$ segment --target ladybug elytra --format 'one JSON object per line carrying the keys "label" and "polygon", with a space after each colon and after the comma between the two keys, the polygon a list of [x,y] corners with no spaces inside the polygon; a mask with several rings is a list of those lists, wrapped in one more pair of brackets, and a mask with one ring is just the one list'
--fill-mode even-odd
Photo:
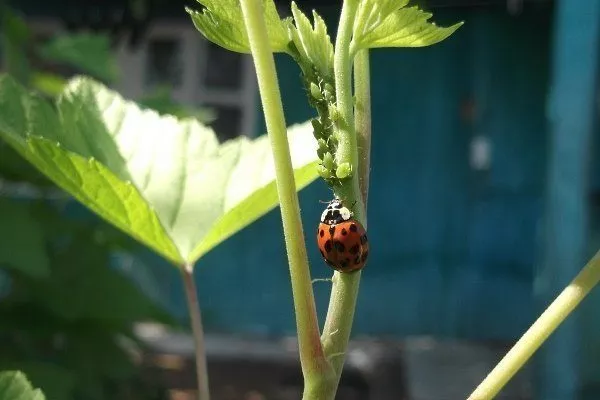
{"label": "ladybug elytra", "polygon": [[317,232],[317,243],[322,256],[327,264],[334,269],[341,272],[351,272],[361,270],[365,265],[368,257],[369,245],[365,229],[362,224],[353,218],[353,213],[346,207],[345,207],[340,199],[333,199],[323,211]]}

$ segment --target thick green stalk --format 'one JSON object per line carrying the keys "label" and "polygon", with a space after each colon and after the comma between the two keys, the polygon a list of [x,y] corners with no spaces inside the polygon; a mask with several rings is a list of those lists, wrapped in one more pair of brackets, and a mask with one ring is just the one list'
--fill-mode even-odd
{"label": "thick green stalk", "polygon": [[600,280],[600,252],[598,252],[567,287],[563,291],[534,323],[468,398],[468,400],[492,400],[513,376],[521,368],[552,333],[577,306]]}
{"label": "thick green stalk", "polygon": [[[355,123],[353,116],[353,106],[351,80],[352,65],[353,61],[350,57],[349,46],[352,36],[352,27],[359,0],[345,0],[343,6],[338,29],[335,47],[334,70],[336,82],[336,100],[340,119],[337,122],[337,131],[339,146],[336,154],[338,165],[347,162],[351,164],[353,172],[352,179],[345,182],[341,188],[336,188],[336,194],[350,204],[354,204],[353,210],[357,219],[366,224],[363,199],[359,183],[359,174],[368,173],[368,168],[359,165],[359,159]],[[343,367],[353,321],[360,280],[361,272],[349,274],[334,272],[331,296],[323,332],[322,339],[324,350],[336,373],[336,387],[339,380]],[[368,80],[368,62],[357,63],[355,70],[355,81],[364,83],[364,79]],[[365,97],[365,86],[356,92],[357,102],[365,106],[357,109],[357,113],[364,113],[368,107],[369,97]],[[367,113],[357,117],[361,124],[359,130],[371,125]]]}
{"label": "thick green stalk", "polygon": [[190,264],[185,264],[181,270],[188,307],[188,311],[190,316],[190,322],[194,339],[195,349],[195,356],[198,396],[198,400],[210,400],[208,373],[203,327],[201,313],[199,303],[197,297],[197,291],[193,276],[193,272],[194,266]]}
{"label": "thick green stalk", "polygon": [[263,5],[261,0],[240,0],[257,76],[268,133],[273,153],[280,206],[290,271],[298,335],[300,359],[305,380],[305,399],[320,399],[319,394],[332,380],[332,371],[325,357],[319,336],[319,329],[309,268],[292,165],[282,104],[274,61],[270,47],[263,15]]}
{"label": "thick green stalk", "polygon": [[350,46],[355,16],[360,0],[344,0],[340,17],[336,39],[334,57],[334,72],[336,88],[336,106],[338,113],[335,132],[339,143],[336,154],[337,166],[346,163],[351,165],[353,173],[351,179],[347,180],[340,186],[335,187],[336,195],[349,204],[353,204],[354,217],[363,222],[364,206],[361,198],[357,171],[358,167],[358,158],[357,141],[353,115],[352,74],[353,59],[350,54]]}

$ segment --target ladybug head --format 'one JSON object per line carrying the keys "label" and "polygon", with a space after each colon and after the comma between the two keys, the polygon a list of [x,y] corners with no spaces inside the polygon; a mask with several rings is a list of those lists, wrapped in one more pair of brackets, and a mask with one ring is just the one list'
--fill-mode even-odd
{"label": "ladybug head", "polygon": [[323,212],[321,218],[321,222],[329,224],[338,224],[342,222],[346,221],[352,218],[352,212],[348,208],[344,206],[341,200],[336,198],[331,201]]}

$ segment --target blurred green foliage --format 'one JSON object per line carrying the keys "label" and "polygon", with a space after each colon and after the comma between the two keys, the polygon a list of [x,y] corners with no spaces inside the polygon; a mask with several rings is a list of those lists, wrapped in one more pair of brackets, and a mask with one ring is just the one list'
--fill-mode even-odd
{"label": "blurred green foliage", "polygon": [[[24,201],[4,198],[0,202],[0,213],[12,212],[20,218],[13,223],[0,223],[0,239],[15,235],[14,249],[3,248],[0,254],[4,285],[0,307],[0,370],[17,369],[25,372],[34,385],[43,388],[48,398],[60,400],[75,399],[131,399],[133,392],[146,399],[136,382],[140,377],[131,353],[141,348],[132,333],[133,322],[150,320],[172,325],[172,319],[119,271],[109,266],[111,253],[115,250],[134,250],[138,245],[99,219],[81,221],[65,217],[58,202],[42,199]],[[28,234],[34,234],[36,240],[21,240]],[[137,388],[133,391],[129,390],[131,385]]]}
{"label": "blurred green foliage", "polygon": [[[0,0],[0,43],[5,71],[22,84],[49,96],[54,96],[61,92],[69,77],[79,74],[88,75],[108,85],[112,84],[119,78],[120,72],[111,50],[111,42],[108,36],[104,34],[81,32],[56,34],[48,38],[38,38],[28,27],[24,18]],[[198,119],[203,125],[213,121],[215,117],[214,112],[208,108],[192,108],[179,103],[173,99],[170,87],[161,87],[137,100],[141,104],[163,114],[167,113],[181,117],[190,117]]]}
{"label": "blurred green foliage", "polygon": [[[159,389],[144,381],[136,364],[136,352],[143,348],[133,335],[133,324],[138,321],[154,321],[174,326],[176,322],[125,275],[111,265],[111,258],[115,251],[134,253],[141,248],[139,244],[85,210],[85,218],[70,216],[66,211],[75,203],[5,143],[0,141],[0,344],[0,370],[21,370],[35,386],[43,388],[46,398],[55,400],[146,399],[159,398]],[[108,41],[100,35],[81,34],[65,35],[51,39],[43,45],[36,44],[24,20],[4,4],[0,2],[0,43],[7,72],[29,88],[52,97],[63,88],[67,77],[55,72],[85,73],[105,81],[112,81],[118,73],[111,55]],[[28,384],[24,376],[0,374],[0,400],[3,386],[7,391]],[[179,109],[165,92],[157,108]]]}

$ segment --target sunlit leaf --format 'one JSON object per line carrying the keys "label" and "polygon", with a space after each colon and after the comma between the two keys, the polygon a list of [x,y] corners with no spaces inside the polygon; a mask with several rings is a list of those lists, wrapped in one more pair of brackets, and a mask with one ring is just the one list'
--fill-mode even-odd
{"label": "sunlit leaf", "polygon": [[7,371],[3,372],[0,372],[0,400],[44,400],[45,398],[42,392],[38,389],[34,389],[23,373],[18,371]]}
{"label": "sunlit leaf", "polygon": [[295,45],[303,59],[309,60],[314,67],[319,71],[321,77],[329,77],[333,71],[333,64],[334,52],[330,37],[327,33],[327,28],[323,19],[313,10],[314,29],[310,21],[297,6],[295,2],[292,2],[292,12],[294,17],[295,27],[290,26],[290,32]]}
{"label": "sunlit leaf", "polygon": [[[268,139],[266,135],[252,141],[243,140],[239,144],[238,155],[227,176],[227,183],[223,182],[221,204],[223,212],[209,224],[206,224],[206,234],[195,248],[192,254],[193,259],[198,258],[214,247],[225,238],[230,236],[269,211],[278,203],[277,191],[274,179],[274,166]],[[290,127],[288,134],[294,167],[296,185],[299,190],[317,178],[317,167],[316,142],[313,137],[310,123]]]}
{"label": "sunlit leaf", "polygon": [[[238,0],[196,0],[204,7],[200,12],[189,8],[185,9],[190,15],[195,26],[207,39],[226,49],[241,53],[251,53],[247,34],[240,5]],[[280,18],[273,0],[263,0],[264,16],[272,52],[286,52],[289,40],[286,28],[286,22]]]}
{"label": "sunlit leaf", "polygon": [[[29,94],[9,77],[1,77],[0,82],[0,136],[52,180],[102,217],[156,251],[175,264],[191,263],[222,241],[277,206],[274,167],[269,142],[265,136],[252,140],[242,137],[220,144],[213,131],[194,120],[181,120],[168,116],[161,116],[151,110],[143,110],[97,82],[84,78],[72,80],[57,101],[56,110],[36,96]],[[309,123],[291,128],[288,133],[297,188],[303,188],[317,177],[316,143]]]}
{"label": "sunlit leaf", "polygon": [[0,199],[0,266],[8,267],[34,277],[41,277],[49,274],[49,261],[45,246],[45,241],[41,226],[38,223],[34,216],[30,214],[28,205],[5,199]]}
{"label": "sunlit leaf", "polygon": [[362,0],[354,23],[352,47],[353,51],[367,48],[390,47],[422,47],[432,45],[445,39],[457,30],[464,23],[460,22],[449,27],[440,27],[428,21],[433,15],[423,11],[416,7],[405,7],[409,0]]}

